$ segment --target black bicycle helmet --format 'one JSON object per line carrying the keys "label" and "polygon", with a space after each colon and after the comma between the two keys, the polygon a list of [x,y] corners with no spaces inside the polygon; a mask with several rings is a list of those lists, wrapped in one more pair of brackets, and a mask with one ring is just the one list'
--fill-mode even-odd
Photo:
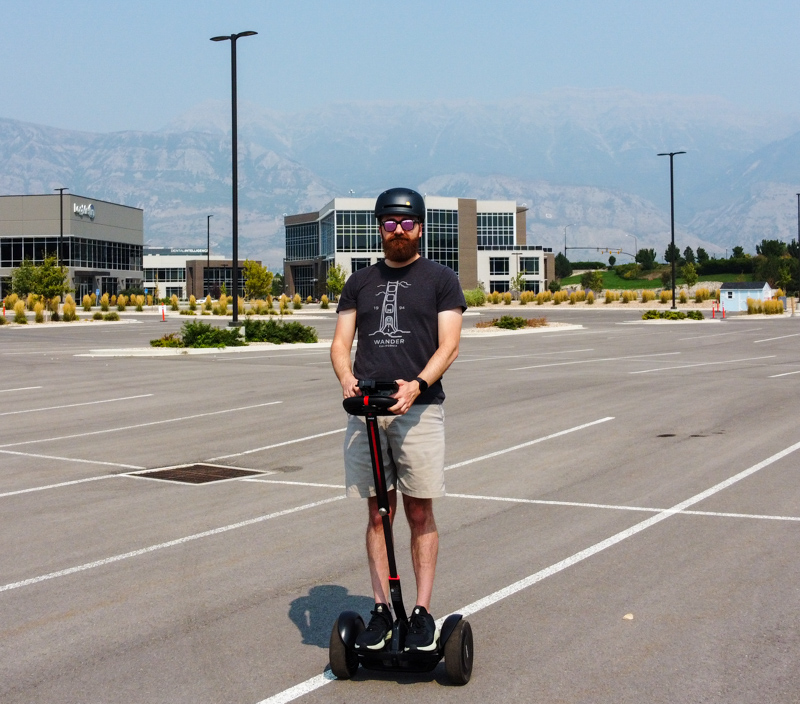
{"label": "black bicycle helmet", "polygon": [[376,219],[389,215],[400,215],[414,218],[424,223],[426,210],[423,197],[416,191],[406,188],[393,188],[385,191],[378,196],[375,207],[375,215]]}

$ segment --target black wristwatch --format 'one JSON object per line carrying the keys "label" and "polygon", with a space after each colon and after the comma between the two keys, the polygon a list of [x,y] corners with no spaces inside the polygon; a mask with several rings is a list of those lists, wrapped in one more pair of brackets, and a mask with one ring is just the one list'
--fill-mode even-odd
{"label": "black wristwatch", "polygon": [[418,382],[420,390],[420,393],[424,393],[428,388],[428,383],[423,379],[419,377],[417,377],[414,379]]}

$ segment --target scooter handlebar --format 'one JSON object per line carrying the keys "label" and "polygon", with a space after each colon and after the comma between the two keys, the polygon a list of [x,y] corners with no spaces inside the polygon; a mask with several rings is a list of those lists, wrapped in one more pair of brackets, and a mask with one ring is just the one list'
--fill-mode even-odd
{"label": "scooter handlebar", "polygon": [[365,394],[365,395],[346,398],[343,401],[343,406],[346,412],[352,415],[366,416],[370,414],[377,415],[394,415],[388,409],[392,407],[397,403],[396,399],[385,396],[373,396]]}

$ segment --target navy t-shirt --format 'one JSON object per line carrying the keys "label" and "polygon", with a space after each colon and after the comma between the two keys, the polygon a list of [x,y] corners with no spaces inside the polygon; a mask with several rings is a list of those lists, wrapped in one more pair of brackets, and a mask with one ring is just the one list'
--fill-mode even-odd
{"label": "navy t-shirt", "polygon": [[[358,341],[353,372],[358,379],[371,379],[385,381],[400,379],[410,381],[418,376],[438,348],[438,312],[460,308],[466,310],[466,302],[458,279],[453,269],[421,257],[402,268],[389,267],[382,261],[354,273],[347,279],[336,312],[355,309]],[[441,403],[445,397],[441,381],[437,380],[414,402],[421,404]]]}

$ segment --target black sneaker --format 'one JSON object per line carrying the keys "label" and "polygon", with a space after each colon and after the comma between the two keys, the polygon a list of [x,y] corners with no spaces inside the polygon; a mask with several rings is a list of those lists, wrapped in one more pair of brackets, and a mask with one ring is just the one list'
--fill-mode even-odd
{"label": "black sneaker", "polygon": [[405,643],[405,651],[411,650],[430,651],[436,650],[439,638],[439,631],[432,616],[427,611],[424,607],[419,606],[415,606],[409,621],[409,628]]}
{"label": "black sneaker", "polygon": [[378,650],[382,649],[391,638],[392,634],[392,618],[389,608],[386,604],[376,604],[375,609],[371,611],[372,618],[366,628],[357,638],[355,644],[355,649],[363,649]]}

